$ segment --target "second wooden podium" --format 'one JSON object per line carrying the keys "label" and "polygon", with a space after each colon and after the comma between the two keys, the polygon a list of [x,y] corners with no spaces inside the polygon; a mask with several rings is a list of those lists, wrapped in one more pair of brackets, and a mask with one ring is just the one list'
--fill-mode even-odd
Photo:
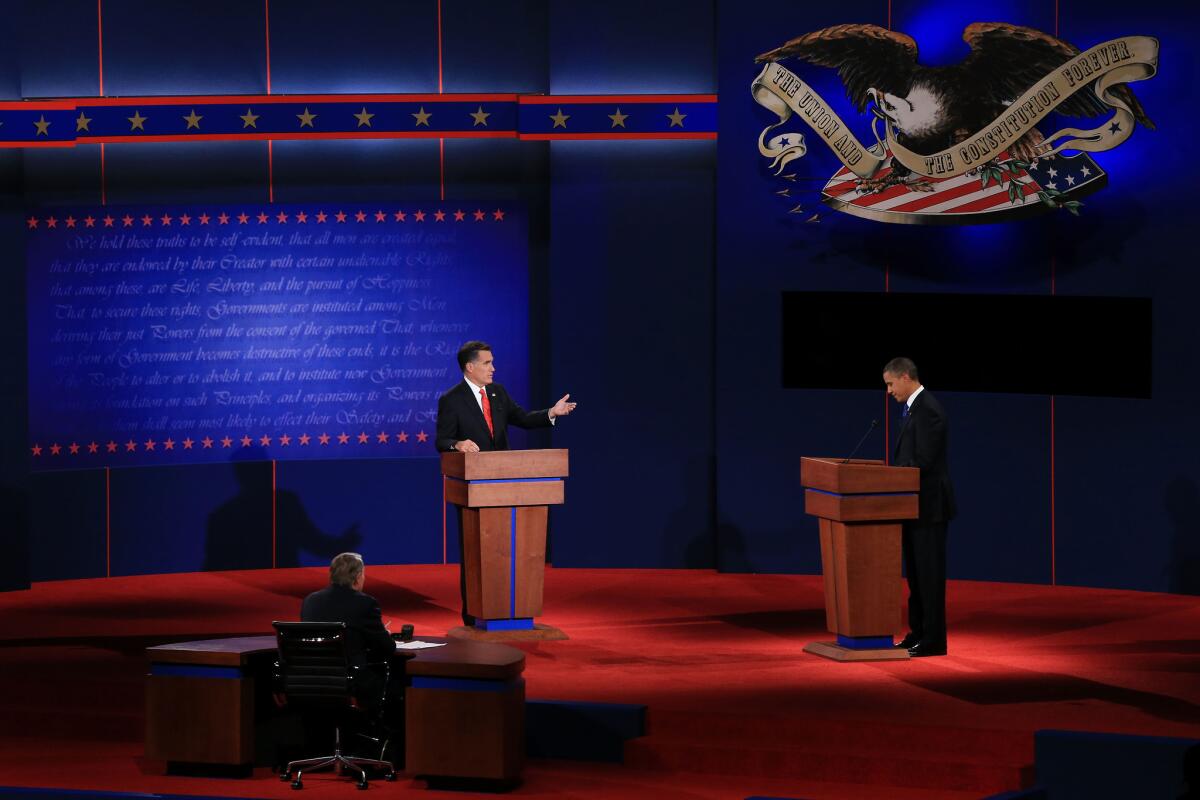
{"label": "second wooden podium", "polygon": [[441,461],[446,501],[461,508],[463,553],[462,562],[466,586],[466,612],[476,618],[476,630],[481,633],[510,632],[502,638],[519,638],[523,630],[537,638],[564,638],[559,630],[533,623],[542,610],[548,506],[565,502],[565,479],[568,475],[568,450],[560,449],[462,453],[442,453]]}
{"label": "second wooden podium", "polygon": [[919,468],[887,466],[882,461],[815,458],[801,458],[801,482],[805,490],[805,512],[819,518],[827,629],[837,635],[837,642],[812,642],[804,651],[841,661],[908,659],[907,651],[893,649],[893,634],[900,621],[901,578],[901,521],[918,517]]}

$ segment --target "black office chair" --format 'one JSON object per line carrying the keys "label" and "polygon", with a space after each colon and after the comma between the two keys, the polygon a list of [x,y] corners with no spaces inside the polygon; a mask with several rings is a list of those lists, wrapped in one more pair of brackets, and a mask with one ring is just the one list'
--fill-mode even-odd
{"label": "black office chair", "polygon": [[[302,789],[302,773],[331,767],[340,774],[346,768],[358,774],[358,789],[368,788],[366,766],[382,770],[386,781],[395,781],[395,771],[391,762],[375,759],[350,756],[342,754],[342,729],[357,716],[358,722],[375,721],[355,703],[356,675],[360,668],[350,664],[345,623],[307,622],[276,622],[272,624],[277,634],[278,660],[275,666],[276,690],[285,696],[288,705],[307,715],[319,715],[333,722],[335,739],[334,753],[328,756],[290,761],[280,775],[280,780],[292,780],[292,789]],[[382,670],[383,681],[378,702],[367,704],[381,710],[387,685],[387,663],[369,666]]]}

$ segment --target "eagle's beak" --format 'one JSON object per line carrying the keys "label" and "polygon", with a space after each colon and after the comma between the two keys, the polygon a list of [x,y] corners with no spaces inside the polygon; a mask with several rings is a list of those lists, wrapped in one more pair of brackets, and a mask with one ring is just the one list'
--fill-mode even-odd
{"label": "eagle's beak", "polygon": [[869,111],[878,118],[885,121],[891,120],[880,108],[880,100],[881,102],[880,92],[874,88],[868,88],[867,93],[871,100]]}

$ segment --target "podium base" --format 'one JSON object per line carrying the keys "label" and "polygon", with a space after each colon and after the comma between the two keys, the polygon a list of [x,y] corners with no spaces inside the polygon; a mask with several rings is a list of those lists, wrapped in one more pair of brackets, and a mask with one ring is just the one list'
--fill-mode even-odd
{"label": "podium base", "polygon": [[910,658],[907,650],[894,648],[872,649],[855,649],[843,647],[834,642],[812,642],[804,647],[804,652],[841,662],[867,661],[906,660]]}
{"label": "podium base", "polygon": [[532,629],[497,630],[489,631],[480,630],[474,627],[460,626],[454,628],[447,632],[447,636],[452,638],[476,641],[504,642],[509,641],[544,641],[565,640],[570,639],[564,632],[555,627],[540,623],[535,623]]}

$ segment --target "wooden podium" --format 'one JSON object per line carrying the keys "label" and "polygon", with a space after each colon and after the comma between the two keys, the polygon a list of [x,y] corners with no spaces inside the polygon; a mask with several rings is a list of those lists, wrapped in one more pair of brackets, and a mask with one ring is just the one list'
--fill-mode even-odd
{"label": "wooden podium", "polygon": [[461,508],[463,552],[462,561],[466,585],[466,612],[476,618],[475,629],[457,628],[450,635],[495,639],[535,638],[540,639],[567,638],[559,630],[533,621],[542,611],[548,505],[563,503],[568,472],[568,451],[564,449],[442,453],[441,461],[446,501]]}
{"label": "wooden podium", "polygon": [[836,642],[812,642],[803,649],[807,652],[840,661],[908,659],[907,651],[893,649],[893,634],[900,621],[900,600],[902,595],[901,546],[901,521],[918,517],[919,468],[889,467],[877,460],[852,460],[802,457],[801,462],[801,483],[805,490],[805,511],[819,518],[827,629],[838,636]]}

